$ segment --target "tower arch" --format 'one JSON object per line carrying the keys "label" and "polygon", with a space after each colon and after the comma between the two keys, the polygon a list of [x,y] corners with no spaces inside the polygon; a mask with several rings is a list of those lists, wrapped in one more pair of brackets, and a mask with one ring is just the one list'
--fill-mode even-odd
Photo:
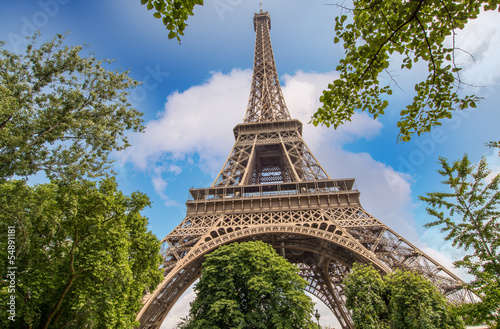
{"label": "tower arch", "polygon": [[200,276],[204,256],[221,245],[257,239],[270,244],[285,258],[299,266],[300,274],[308,283],[306,290],[324,302],[337,317],[343,329],[353,329],[351,317],[345,306],[342,281],[354,262],[373,264],[381,273],[388,273],[398,268],[419,272],[426,277],[453,302],[473,301],[472,295],[463,288],[463,281],[363,209],[359,200],[360,193],[356,188],[354,179],[332,179],[316,159],[302,138],[302,123],[290,116],[283,97],[274,60],[269,34],[270,15],[262,10],[253,17],[256,36],[253,76],[248,106],[243,122],[234,128],[235,143],[226,161],[211,187],[190,189],[186,218],[163,239],[163,264],[164,278],[156,290],[144,296],[144,305],[137,317],[141,328],[155,329],[160,327],[167,314],[183,292]]}

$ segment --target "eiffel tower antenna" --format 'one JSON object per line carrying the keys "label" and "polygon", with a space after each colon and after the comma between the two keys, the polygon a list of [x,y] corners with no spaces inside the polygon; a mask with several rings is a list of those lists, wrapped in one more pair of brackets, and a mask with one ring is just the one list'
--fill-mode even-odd
{"label": "eiffel tower antenna", "polygon": [[261,12],[254,15],[254,29],[256,33],[253,74],[249,100],[246,114],[244,120],[245,123],[287,120],[291,118],[283,96],[276,68],[269,32],[271,28],[271,21],[270,16],[267,12],[263,12],[261,3]]}
{"label": "eiffel tower antenna", "polygon": [[254,68],[250,97],[244,121],[234,127],[235,144],[226,162],[210,188],[191,188],[185,219],[163,239],[163,263],[164,279],[152,293],[145,294],[143,307],[137,316],[141,328],[158,329],[172,307],[185,290],[200,276],[204,256],[220,246],[237,241],[261,240],[271,245],[285,258],[299,267],[301,276],[308,282],[306,290],[321,300],[335,315],[343,329],[353,329],[352,319],[345,305],[343,280],[355,261],[371,264],[384,275],[398,268],[419,272],[432,281],[449,300],[457,303],[474,301],[471,293],[463,288],[463,281],[363,209],[353,179],[332,179],[321,166],[302,138],[302,123],[290,116],[283,97],[274,60],[269,33],[271,27],[269,14],[262,11],[254,15],[254,27],[256,34]]}

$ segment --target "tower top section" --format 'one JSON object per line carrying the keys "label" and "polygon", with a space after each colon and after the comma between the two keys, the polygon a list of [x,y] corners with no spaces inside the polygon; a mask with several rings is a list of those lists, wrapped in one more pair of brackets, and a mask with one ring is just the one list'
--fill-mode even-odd
{"label": "tower top section", "polygon": [[244,120],[245,123],[269,122],[274,121],[290,120],[291,118],[284,99],[279,81],[270,38],[271,19],[268,12],[263,12],[261,8],[260,13],[255,13],[253,21],[256,35],[254,61],[252,82],[248,106]]}
{"label": "tower top section", "polygon": [[253,18],[254,24],[254,31],[258,32],[257,31],[257,21],[260,20],[264,21],[268,24],[268,28],[270,31],[271,27],[271,19],[269,13],[262,10],[262,5],[260,11],[260,12],[254,14],[254,20]]}

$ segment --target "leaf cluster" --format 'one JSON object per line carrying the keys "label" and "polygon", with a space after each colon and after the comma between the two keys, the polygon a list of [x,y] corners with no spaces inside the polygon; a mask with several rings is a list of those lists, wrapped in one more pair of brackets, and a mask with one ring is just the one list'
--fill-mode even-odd
{"label": "leaf cluster", "polygon": [[[0,294],[2,301],[15,297],[15,321],[9,320],[6,306],[0,307],[0,328],[130,328],[136,326],[135,316],[142,306],[141,300],[144,291],[155,287],[162,277],[160,269],[159,241],[147,228],[147,219],[139,213],[150,204],[147,196],[138,192],[126,196],[118,190],[116,180],[107,177],[98,183],[87,179],[107,175],[108,155],[114,150],[121,150],[129,145],[125,135],[128,130],[143,131],[141,114],[132,108],[127,99],[127,89],[139,84],[128,76],[128,72],[110,71],[104,67],[112,61],[98,61],[92,56],[80,57],[81,46],[63,46],[64,36],[60,34],[48,42],[38,45],[36,41],[39,35],[34,35],[24,55],[19,55],[2,49],[0,53],[0,263],[1,267]],[[44,171],[51,183],[30,186],[24,178]],[[8,232],[15,230],[15,254],[8,247]],[[15,285],[11,287],[7,272],[10,268],[15,267]]]}
{"label": "leaf cluster", "polygon": [[203,265],[201,278],[195,288],[197,295],[191,306],[190,316],[180,328],[260,328],[265,329],[290,328],[313,328],[314,324],[311,319],[313,310],[313,304],[310,298],[303,291],[307,282],[299,276],[298,269],[276,253],[272,247],[260,241],[252,241],[241,243],[234,243],[220,247],[206,257]]}
{"label": "leaf cluster", "polygon": [[110,64],[111,60],[98,60],[92,56],[80,57],[82,46],[63,46],[65,35],[58,35],[50,41],[37,45],[38,34],[34,34],[25,54],[15,54],[3,48],[0,53],[0,179],[8,179],[15,176],[26,177],[43,170],[49,177],[65,177],[72,179],[86,175],[90,177],[101,176],[109,164],[108,156],[111,151],[123,149],[129,145],[125,134],[126,130],[143,131],[141,113],[132,108],[127,99],[127,90],[138,85],[127,73],[105,69],[106,64]]}
{"label": "leaf cluster", "polygon": [[360,329],[395,329],[399,328],[418,329],[447,329],[464,328],[463,322],[456,312],[453,306],[448,303],[445,298],[430,281],[417,273],[398,270],[382,278],[379,272],[371,266],[355,263],[351,272],[344,281],[347,308],[351,310],[355,328]]}
{"label": "leaf cluster", "polygon": [[[311,121],[315,125],[322,124],[337,127],[346,121],[350,121],[355,110],[367,111],[375,118],[384,114],[389,104],[387,99],[393,91],[390,85],[381,86],[380,78],[384,72],[392,78],[388,70],[391,60],[401,59],[401,69],[411,69],[416,62],[427,62],[428,75],[426,79],[416,84],[413,102],[400,112],[401,117],[397,125],[400,131],[398,141],[409,141],[414,134],[426,133],[433,127],[441,124],[442,119],[451,118],[453,111],[476,107],[476,103],[480,98],[474,95],[460,96],[459,91],[461,83],[460,68],[455,62],[455,53],[459,50],[454,46],[455,29],[462,29],[469,20],[475,19],[481,10],[498,10],[498,0],[483,1],[421,0],[408,1],[398,0],[381,1],[353,0],[352,21],[345,15],[336,18],[334,43],[344,42],[345,58],[341,59],[337,69],[340,73],[340,78],[329,85],[320,98],[322,105],[314,114]],[[445,47],[444,42],[446,37],[451,37],[454,44],[450,47]]]}
{"label": "leaf cluster", "polygon": [[[491,148],[496,148],[500,149],[500,141],[491,141],[487,143],[486,142],[486,146],[490,147]],[[499,154],[498,154],[500,157],[500,151],[499,149]]]}
{"label": "leaf cluster", "polygon": [[428,204],[427,212],[437,220],[429,223],[425,227],[441,226],[441,231],[447,233],[445,240],[452,240],[452,245],[466,251],[466,256],[454,263],[457,267],[465,268],[475,279],[468,284],[470,290],[476,293],[482,301],[474,305],[468,305],[464,307],[464,312],[467,316],[468,321],[474,324],[480,324],[485,321],[490,324],[499,326],[500,320],[500,196],[499,186],[500,182],[500,175],[492,175],[485,158],[481,159],[477,165],[472,164],[466,154],[462,159],[450,164],[446,158],[439,158],[442,169],[437,172],[444,177],[443,185],[448,186],[448,191],[427,193],[419,198]]}
{"label": "leaf cluster", "polygon": [[[112,179],[105,179],[98,185],[94,182],[82,181],[70,182],[56,181],[31,187],[22,181],[11,181],[0,184],[0,236],[0,258],[2,278],[7,274],[7,226],[15,227],[16,256],[15,260],[16,272],[15,294],[16,298],[16,321],[8,320],[5,307],[1,308],[0,327],[5,328],[83,328],[87,327],[104,328],[130,328],[136,325],[135,316],[142,306],[141,300],[143,291],[149,287],[155,287],[162,277],[158,266],[161,260],[159,253],[160,242],[147,228],[147,219],[140,214],[141,210],[150,204],[146,195],[137,192],[127,197],[118,191],[116,182]],[[6,288],[7,281],[1,280],[0,293],[5,301],[11,295]]]}
{"label": "leaf cluster", "polygon": [[155,10],[153,16],[158,19],[161,19],[163,24],[169,32],[168,37],[170,39],[176,38],[180,43],[180,37],[184,34],[184,30],[187,25],[186,20],[193,15],[193,10],[195,5],[203,5],[203,0],[141,0],[141,5],[146,5],[148,10]]}

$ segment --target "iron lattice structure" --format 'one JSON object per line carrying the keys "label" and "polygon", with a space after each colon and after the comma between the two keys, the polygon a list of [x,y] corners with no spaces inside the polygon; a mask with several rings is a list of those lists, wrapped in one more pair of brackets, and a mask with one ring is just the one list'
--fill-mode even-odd
{"label": "iron lattice structure", "polygon": [[249,102],[244,121],[234,128],[235,143],[230,155],[211,187],[190,189],[186,218],[163,240],[164,279],[154,292],[145,295],[143,308],[137,316],[142,328],[159,328],[164,319],[181,294],[199,277],[204,255],[222,245],[237,241],[261,240],[272,245],[281,255],[300,268],[300,273],[308,282],[306,290],[324,302],[335,315],[343,328],[353,328],[350,314],[346,308],[342,282],[354,262],[370,263],[383,274],[401,268],[419,272],[429,279],[452,301],[457,303],[473,301],[473,296],[463,288],[463,281],[363,209],[360,202],[354,179],[331,179],[315,158],[302,138],[302,123],[291,118],[284,100],[278,78],[270,40],[270,15],[262,10],[254,16],[256,40],[253,78]]}

